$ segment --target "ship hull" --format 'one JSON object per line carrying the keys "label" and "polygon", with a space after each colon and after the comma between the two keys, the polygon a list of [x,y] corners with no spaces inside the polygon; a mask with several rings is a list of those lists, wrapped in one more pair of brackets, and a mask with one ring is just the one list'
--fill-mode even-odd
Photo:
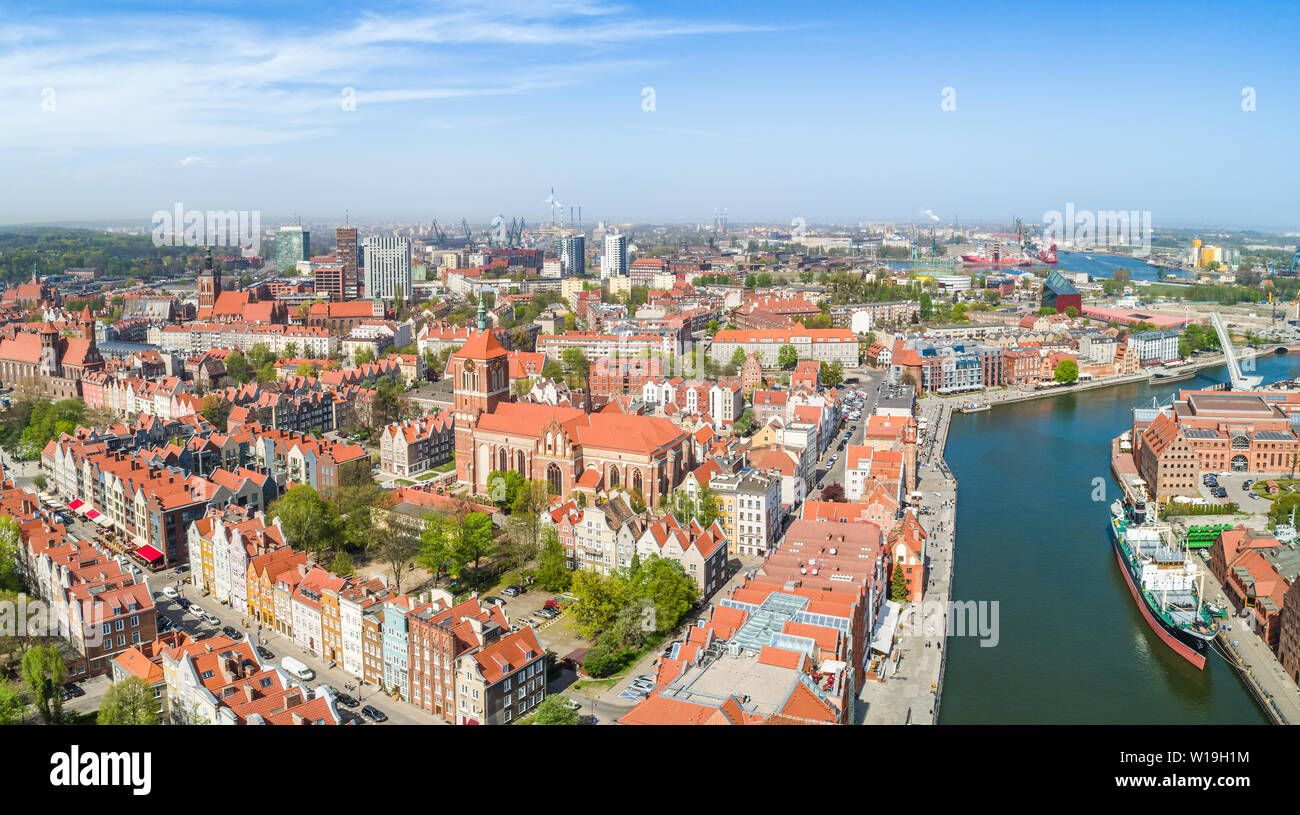
{"label": "ship hull", "polygon": [[1136,603],[1147,623],[1154,633],[1177,654],[1187,660],[1199,670],[1203,670],[1207,659],[1208,647],[1206,641],[1181,630],[1169,626],[1152,612],[1135,582],[1120,544],[1117,531],[1112,527],[1112,544],[1120,570]]}

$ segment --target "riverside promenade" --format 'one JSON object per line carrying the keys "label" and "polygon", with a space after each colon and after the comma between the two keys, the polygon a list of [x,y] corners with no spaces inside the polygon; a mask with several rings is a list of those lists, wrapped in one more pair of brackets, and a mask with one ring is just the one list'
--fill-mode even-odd
{"label": "riverside promenade", "polygon": [[910,626],[900,627],[880,682],[868,681],[859,696],[859,724],[932,724],[937,723],[947,659],[946,632],[954,564],[956,484],[943,458],[953,407],[941,400],[927,400],[919,402],[918,414],[926,421],[927,433],[919,446],[918,461],[920,476],[917,489],[924,494],[918,507],[932,509],[935,514],[919,516],[927,533],[927,585],[923,602]]}

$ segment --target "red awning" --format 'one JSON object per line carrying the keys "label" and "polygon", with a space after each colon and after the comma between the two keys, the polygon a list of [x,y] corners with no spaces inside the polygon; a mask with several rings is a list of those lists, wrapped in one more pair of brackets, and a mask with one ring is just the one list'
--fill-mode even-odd
{"label": "red awning", "polygon": [[100,517],[100,513],[94,509],[90,509],[85,513],[87,517],[93,520]]}
{"label": "red awning", "polygon": [[163,557],[163,555],[159,550],[147,544],[135,550],[135,554],[141,556],[148,564]]}
{"label": "red awning", "polygon": [[80,499],[75,499],[67,505],[69,509],[76,510],[83,506],[84,502]]}

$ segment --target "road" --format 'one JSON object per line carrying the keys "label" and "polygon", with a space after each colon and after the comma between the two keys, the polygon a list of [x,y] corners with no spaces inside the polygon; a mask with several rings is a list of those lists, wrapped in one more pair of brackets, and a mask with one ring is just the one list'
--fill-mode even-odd
{"label": "road", "polygon": [[202,591],[182,582],[185,575],[173,569],[151,578],[151,585],[157,591],[169,585],[176,587],[182,596],[220,619],[221,625],[215,626],[200,621],[177,603],[159,595],[154,596],[158,612],[187,633],[197,637],[218,636],[224,626],[229,626],[264,646],[274,655],[274,659],[262,661],[278,663],[284,656],[291,656],[309,666],[316,674],[314,679],[304,684],[313,689],[320,684],[327,684],[358,699],[360,704],[356,710],[338,706],[341,716],[358,724],[373,724],[359,715],[360,706],[371,704],[386,714],[392,724],[447,724],[443,720],[406,702],[392,699],[369,684],[361,683],[358,688],[356,678],[339,665],[331,669],[327,662],[269,628],[262,628],[231,608],[222,605],[212,596],[204,597]]}
{"label": "road", "polygon": [[867,418],[874,413],[879,395],[879,388],[886,375],[884,370],[865,368],[845,371],[845,376],[857,376],[859,380],[858,387],[864,395],[860,418],[855,420],[844,419],[831,443],[818,460],[817,475],[809,497],[814,500],[819,497],[821,489],[833,483],[844,484],[847,446],[862,444]]}

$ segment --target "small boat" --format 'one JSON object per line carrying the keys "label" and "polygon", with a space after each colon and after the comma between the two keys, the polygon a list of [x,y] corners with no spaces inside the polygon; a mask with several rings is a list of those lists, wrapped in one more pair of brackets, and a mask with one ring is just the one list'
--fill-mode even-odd
{"label": "small boat", "polygon": [[972,403],[965,404],[961,409],[961,413],[966,414],[987,411],[991,409],[990,405],[986,403],[982,404]]}

